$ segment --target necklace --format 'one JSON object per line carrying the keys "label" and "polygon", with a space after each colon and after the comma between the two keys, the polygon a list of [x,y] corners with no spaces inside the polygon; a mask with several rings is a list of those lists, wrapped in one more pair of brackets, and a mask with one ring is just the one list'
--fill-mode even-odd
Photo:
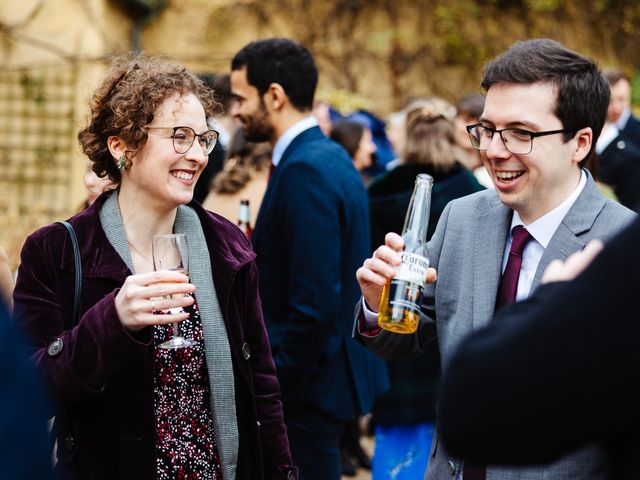
{"label": "necklace", "polygon": [[138,249],[127,239],[127,241],[131,248],[145,260],[150,263],[154,263],[151,260]]}

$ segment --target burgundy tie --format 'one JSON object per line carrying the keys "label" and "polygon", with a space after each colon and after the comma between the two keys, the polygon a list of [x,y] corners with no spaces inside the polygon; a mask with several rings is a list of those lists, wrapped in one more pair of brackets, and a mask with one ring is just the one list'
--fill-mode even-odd
{"label": "burgundy tie", "polygon": [[[522,256],[524,249],[529,241],[533,238],[523,226],[519,225],[513,228],[511,246],[506,267],[503,273],[498,291],[496,302],[496,311],[501,307],[515,301],[522,262]],[[463,480],[484,480],[486,477],[486,465],[470,463],[465,462],[464,467]]]}
{"label": "burgundy tie", "polygon": [[528,242],[533,238],[523,226],[519,225],[513,228],[512,235],[512,242],[506,267],[503,273],[498,291],[496,302],[496,310],[504,305],[515,302],[522,261],[523,252]]}

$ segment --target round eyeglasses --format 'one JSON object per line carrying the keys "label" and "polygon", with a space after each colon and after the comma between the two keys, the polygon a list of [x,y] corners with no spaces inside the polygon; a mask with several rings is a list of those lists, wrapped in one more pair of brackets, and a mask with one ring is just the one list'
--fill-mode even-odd
{"label": "round eyeglasses", "polygon": [[220,134],[217,131],[210,129],[198,135],[191,127],[184,126],[170,127],[147,127],[144,129],[151,130],[168,130],[172,131],[171,137],[173,140],[173,147],[176,153],[181,154],[185,154],[191,148],[197,136],[201,148],[204,154],[207,155],[213,150]]}
{"label": "round eyeglasses", "polygon": [[478,150],[487,151],[495,134],[499,135],[506,149],[510,152],[516,155],[527,155],[531,153],[533,146],[533,138],[562,133],[571,134],[574,132],[563,129],[537,132],[533,132],[517,128],[508,128],[499,130],[494,128],[484,126],[480,124],[466,126],[472,146]]}

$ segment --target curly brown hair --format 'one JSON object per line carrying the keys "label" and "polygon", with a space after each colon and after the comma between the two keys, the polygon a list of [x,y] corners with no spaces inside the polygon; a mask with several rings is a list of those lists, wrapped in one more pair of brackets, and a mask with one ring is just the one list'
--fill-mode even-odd
{"label": "curly brown hair", "polygon": [[258,143],[247,141],[243,129],[238,128],[233,136],[227,152],[227,158],[223,170],[216,175],[210,187],[217,193],[226,194],[232,194],[241,190],[251,179],[250,169],[252,168],[259,172],[267,168],[271,163],[272,148],[270,143],[266,142],[260,142]]}
{"label": "curly brown hair", "polygon": [[115,57],[110,69],[94,93],[90,103],[90,113],[88,117],[88,125],[78,133],[78,139],[83,151],[93,163],[92,170],[100,177],[108,176],[115,184],[120,184],[121,175],[108,148],[107,141],[110,136],[119,136],[127,146],[126,156],[128,160],[144,146],[147,140],[147,133],[141,128],[152,122],[157,111],[165,100],[176,93],[183,95],[192,93],[200,100],[208,117],[217,114],[220,110],[220,105],[216,102],[213,90],[195,75],[191,73],[182,65],[161,60],[159,58],[138,55]]}

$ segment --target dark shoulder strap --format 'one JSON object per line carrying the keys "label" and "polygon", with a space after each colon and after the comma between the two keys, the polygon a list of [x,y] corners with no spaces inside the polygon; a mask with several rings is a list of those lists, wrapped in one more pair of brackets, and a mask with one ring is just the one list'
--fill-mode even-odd
{"label": "dark shoulder strap", "polygon": [[72,327],[78,324],[80,313],[80,298],[82,283],[82,268],[79,245],[75,232],[71,224],[65,221],[57,222],[65,226],[69,234],[74,252],[75,274],[75,294],[74,299],[73,320]]}

